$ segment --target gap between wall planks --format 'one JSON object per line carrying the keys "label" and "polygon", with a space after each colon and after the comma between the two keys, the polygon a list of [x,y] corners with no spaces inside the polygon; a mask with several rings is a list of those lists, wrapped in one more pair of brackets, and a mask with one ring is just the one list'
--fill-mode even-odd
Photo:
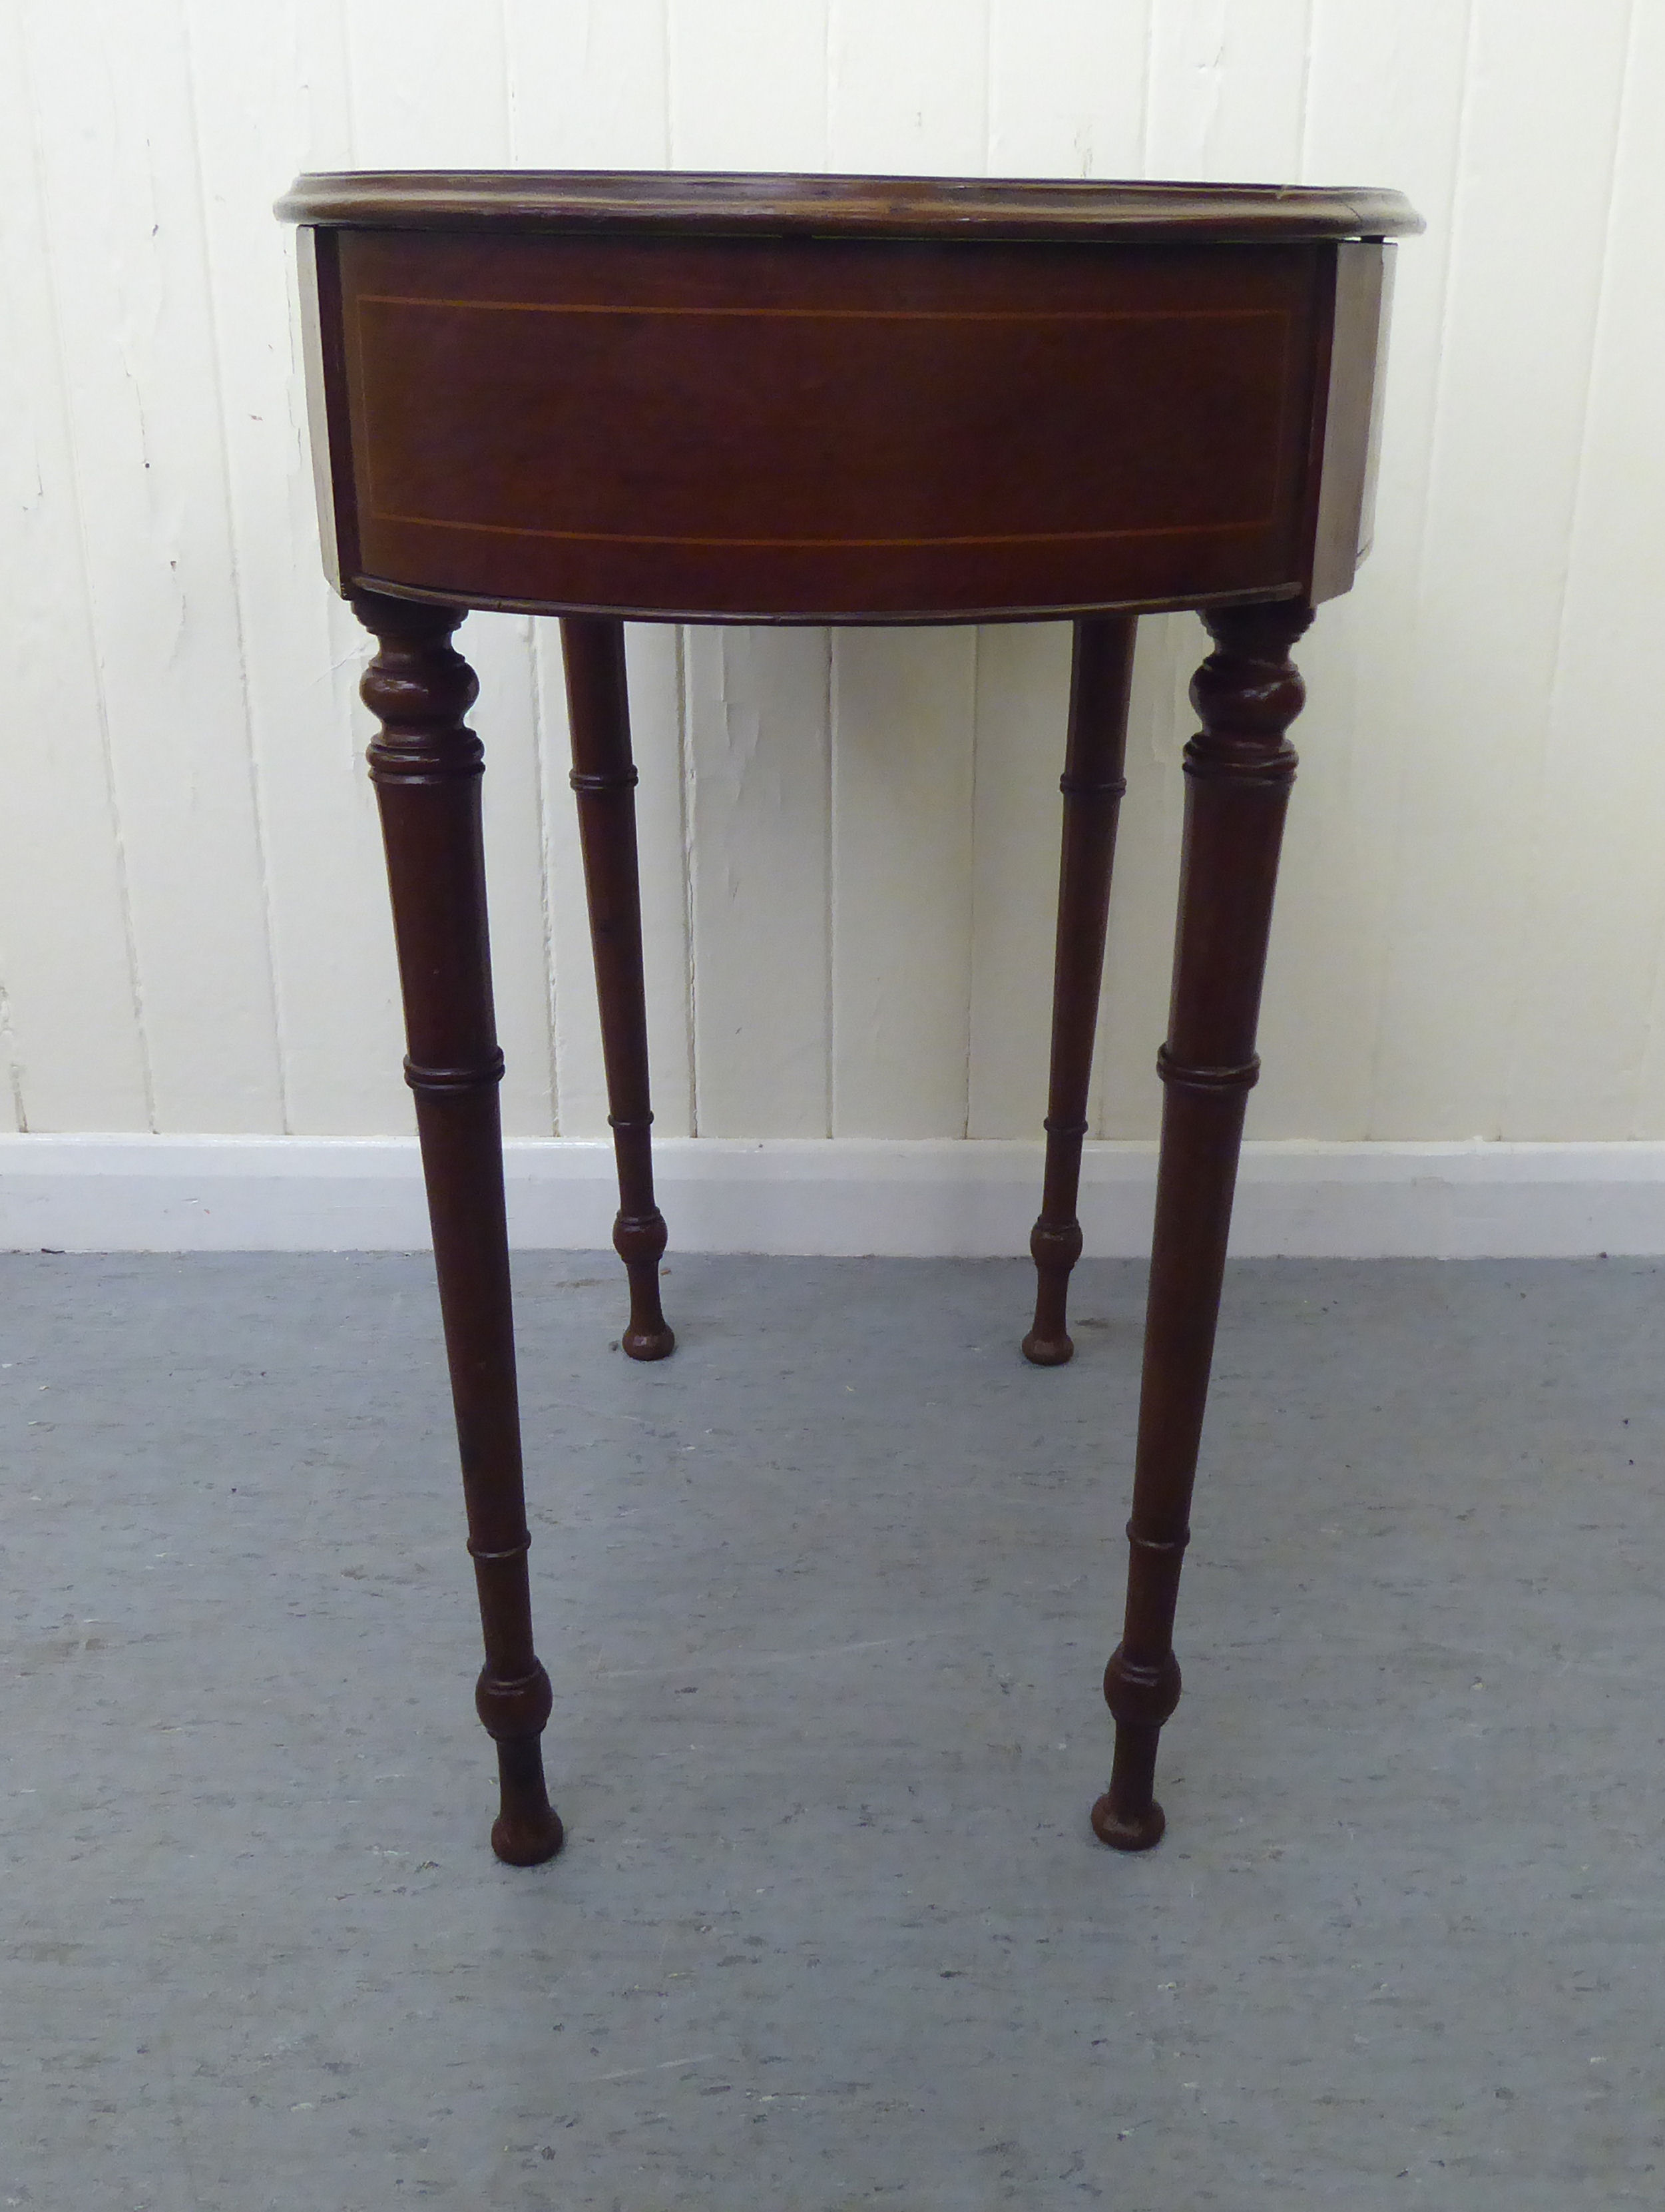
{"label": "gap between wall planks", "polygon": [[[1633,0],[1595,0],[1575,19],[1547,0],[1423,0],[1366,11],[1337,0],[1024,1],[501,0],[459,16],[434,0],[277,0],[255,12],[173,0],[134,13],[92,0],[20,0],[0,28],[4,273],[17,337],[0,361],[3,582],[15,623],[13,736],[0,757],[0,1115],[30,1128],[361,1133],[406,1129],[389,929],[355,690],[363,643],[319,578],[277,191],[303,167],[469,164],[792,167],[1381,181],[1407,190],[1431,228],[1401,258],[1377,547],[1352,598],[1328,608],[1302,651],[1310,688],[1250,1128],[1262,1136],[1614,1138],[1665,1131],[1661,955],[1665,878],[1654,854],[1665,755],[1626,698],[1626,641],[1644,633],[1665,459],[1646,367],[1662,350],[1651,255],[1665,198],[1665,149],[1648,125],[1665,94],[1665,24]],[[1041,1115],[1068,640],[1063,631],[748,635],[631,632],[656,1108],[665,1134],[1028,1136]],[[552,625],[474,617],[459,640],[479,671],[506,1121],[513,1134],[594,1133],[605,1112]],[[1110,1136],[1154,1129],[1190,669],[1202,646],[1193,619],[1144,624],[1092,1121]]]}

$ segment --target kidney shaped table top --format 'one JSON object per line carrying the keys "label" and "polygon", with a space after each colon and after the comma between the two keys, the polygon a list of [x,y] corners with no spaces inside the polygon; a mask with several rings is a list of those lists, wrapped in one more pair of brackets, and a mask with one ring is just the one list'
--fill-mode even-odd
{"label": "kidney shaped table top", "polygon": [[368,754],[384,827],[410,1053],[487,1656],[476,1703],[500,1754],[499,1856],[532,1864],[560,1848],[539,1747],[552,1696],[532,1636],[479,811],[482,745],[463,722],[478,687],[449,641],[469,608],[520,608],[561,616],[577,799],[622,1202],[614,1237],[630,1282],[628,1355],[657,1359],[674,1348],[658,1287],[666,1232],[653,1193],[623,620],[820,623],[1073,620],[1050,1079],[1030,1361],[1067,1360],[1066,1284],[1083,1242],[1075,1211],[1138,614],[1196,607],[1215,647],[1196,673],[1171,1013],[1158,1066],[1165,1091],[1123,1635],[1104,1675],[1116,1736],[1111,1781],[1091,1820],[1106,1844],[1142,1850],[1163,1833],[1152,1784],[1158,1735],[1181,1691],[1171,1634],[1206,1390],[1285,809],[1297,761],[1285,733],[1304,696],[1289,653],[1320,601],[1347,590],[1368,541],[1392,237],[1422,227],[1396,192],[1247,186],[658,173],[410,172],[302,176],[277,209],[299,227],[313,442],[326,568],[379,644],[362,690],[381,726]]}

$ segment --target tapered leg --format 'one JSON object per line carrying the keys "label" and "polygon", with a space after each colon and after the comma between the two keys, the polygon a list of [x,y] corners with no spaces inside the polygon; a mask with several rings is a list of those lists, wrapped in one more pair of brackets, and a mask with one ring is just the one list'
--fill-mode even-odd
{"label": "tapered leg", "polygon": [[630,746],[623,623],[608,617],[568,617],[561,620],[575,792],[599,1006],[603,1049],[620,1192],[613,1241],[629,1279],[630,1317],[621,1342],[627,1355],[640,1361],[663,1358],[674,1349],[675,1338],[662,1313],[658,1274],[668,1234],[653,1194],[649,1081],[634,792],[637,779]]}
{"label": "tapered leg", "polygon": [[1258,1076],[1255,1041],[1283,823],[1297,758],[1284,733],[1303,704],[1303,688],[1287,652],[1311,621],[1311,610],[1299,603],[1262,604],[1212,611],[1204,617],[1216,647],[1194,677],[1190,695],[1204,726],[1186,748],[1186,817],[1169,1040],[1158,1060],[1165,1092],[1132,1516],[1128,1527],[1131,1556],[1123,1639],[1105,1669],[1105,1696],[1116,1725],[1111,1786],[1092,1808],[1092,1826],[1103,1842],[1130,1851],[1155,1844],[1165,1823],[1152,1790],[1158,1734],[1181,1696],[1171,1636],[1206,1400],[1247,1093]]}
{"label": "tapered leg", "polygon": [[1131,616],[1079,619],[1075,625],[1066,757],[1062,777],[1063,822],[1056,939],[1046,1158],[1042,1208],[1030,1241],[1037,1275],[1035,1322],[1021,1348],[1028,1360],[1042,1366],[1064,1364],[1074,1351],[1066,1327],[1067,1284],[1084,1242],[1077,1215],[1079,1173],[1104,949],[1117,818],[1125,786],[1123,766],[1136,619]]}
{"label": "tapered leg", "polygon": [[498,1747],[501,1800],[490,1840],[499,1857],[516,1865],[537,1864],[560,1850],[563,1829],[546,1796],[539,1739],[551,1707],[550,1685],[533,1649],[497,1088],[504,1066],[495,1034],[481,832],[482,745],[462,720],[478,689],[472,672],[448,642],[465,611],[360,592],[351,605],[380,647],[362,683],[362,695],[382,726],[368,752],[384,833],[409,1046],[404,1071],[415,1097],[485,1650],[476,1707]]}

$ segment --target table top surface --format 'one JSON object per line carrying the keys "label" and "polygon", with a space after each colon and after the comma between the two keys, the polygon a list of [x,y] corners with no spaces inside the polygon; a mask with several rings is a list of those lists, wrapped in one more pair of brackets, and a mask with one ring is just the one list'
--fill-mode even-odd
{"label": "table top surface", "polygon": [[398,171],[303,173],[276,205],[280,218],[308,225],[354,228],[468,229],[478,226],[554,232],[993,240],[1134,245],[1270,243],[1416,234],[1424,222],[1401,193],[1387,189],[1203,184],[627,171]]}

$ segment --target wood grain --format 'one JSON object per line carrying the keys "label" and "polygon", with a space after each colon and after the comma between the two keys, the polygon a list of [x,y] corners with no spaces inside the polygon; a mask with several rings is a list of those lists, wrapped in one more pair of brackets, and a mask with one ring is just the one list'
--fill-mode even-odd
{"label": "wood grain", "polygon": [[671,253],[652,244],[350,231],[339,247],[351,490],[337,483],[361,580],[448,594],[461,602],[719,618],[902,620],[1181,602],[1303,589],[1310,584],[1316,459],[1308,427],[1326,344],[1337,250],[1323,246],[1100,253],[821,243],[811,249],[689,240]]}
{"label": "wood grain", "polygon": [[1185,749],[1186,813],[1168,1038],[1158,1058],[1165,1095],[1145,1337],[1124,1632],[1104,1671],[1104,1696],[1117,1725],[1111,1784],[1091,1808],[1094,1832],[1114,1849],[1143,1851],[1161,1839],[1165,1815],[1152,1793],[1159,1733],[1178,1703],[1182,1675],[1173,1651],[1173,1626],[1206,1399],[1245,1103],[1259,1073],[1255,1037],[1284,820],[1297,759],[1285,732],[1303,702],[1303,685],[1287,653],[1313,619],[1308,607],[1286,605],[1210,611],[1205,618],[1214,647],[1194,678],[1191,696],[1203,726]]}
{"label": "wood grain", "polygon": [[943,38],[968,20],[940,0],[903,18],[884,10],[892,36],[860,42],[853,27],[865,10],[879,21],[878,0],[858,0],[842,11],[830,104],[834,157],[858,160],[880,133],[894,144],[898,129],[916,141],[923,165],[938,174],[678,173],[671,185],[659,173],[366,169],[300,177],[276,204],[281,220],[354,229],[516,228],[563,235],[631,228],[644,234],[874,239],[1139,244],[1276,243],[1417,233],[1422,222],[1396,190],[1251,185],[1205,191],[1177,184],[975,179],[955,152],[978,144],[981,76],[977,42],[950,41],[971,82],[971,123],[964,94],[939,115],[896,105],[897,82],[885,53],[903,21],[911,44],[941,55]]}
{"label": "wood grain", "polygon": [[361,689],[380,726],[368,753],[384,836],[409,1048],[404,1071],[416,1103],[485,1660],[476,1689],[477,1712],[497,1746],[501,1806],[490,1836],[497,1856],[519,1867],[543,1863],[561,1850],[564,1832],[546,1794],[539,1740],[552,1706],[550,1685],[533,1645],[498,1093],[504,1066],[495,1030],[480,797],[484,748],[463,720],[478,690],[473,672],[449,641],[464,612],[357,594],[352,608],[378,643]]}
{"label": "wood grain", "polygon": [[[624,641],[633,745],[640,775],[636,798],[637,836],[644,887],[642,920],[651,1079],[657,1128],[662,1134],[694,1134],[692,1018],[689,930],[684,713],[684,672],[682,634],[669,627],[629,625]],[[545,844],[543,904],[556,1071],[556,1134],[579,1139],[606,1136],[607,1103],[576,814],[567,782],[571,761],[567,697],[557,623],[537,623],[537,693]]]}

